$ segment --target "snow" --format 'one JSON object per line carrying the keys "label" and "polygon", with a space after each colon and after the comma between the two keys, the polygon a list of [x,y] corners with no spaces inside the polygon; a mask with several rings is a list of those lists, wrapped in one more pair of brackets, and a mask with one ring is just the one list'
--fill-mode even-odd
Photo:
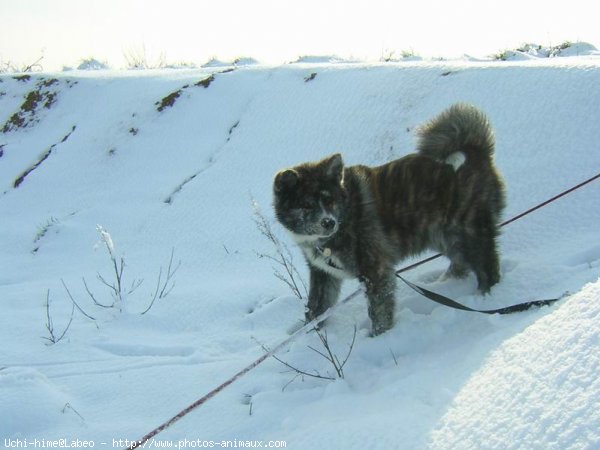
{"label": "snow", "polygon": [[215,58],[212,58],[204,64],[201,66],[204,68],[209,68],[226,67],[230,67],[234,65],[234,63],[232,62],[226,62],[219,60]]}
{"label": "snow", "polygon": [[77,70],[105,70],[109,69],[109,68],[108,64],[99,61],[93,58],[89,58],[84,60],[77,66]]}
{"label": "snow", "polygon": [[[586,285],[553,314],[549,315],[502,343],[489,357],[478,371],[467,382],[432,434],[432,447],[437,449],[452,448],[479,448],[483,441],[490,447],[515,448],[535,448],[543,444],[544,448],[590,448],[590,444],[600,442],[600,429],[591,425],[600,423],[600,381],[596,375],[600,369],[599,334],[596,323],[600,313],[600,282]],[[507,421],[506,410],[522,421]]]}
{"label": "snow", "polygon": [[296,61],[292,63],[302,63],[319,64],[324,63],[326,64],[339,63],[343,62],[343,59],[337,56],[333,55],[324,56],[310,55],[300,56]]}
{"label": "snow", "polygon": [[543,58],[572,57],[582,56],[597,57],[600,53],[595,46],[585,42],[578,42],[574,43],[567,42],[556,46],[544,46],[531,43],[522,45],[519,49],[513,50],[507,50],[497,55],[495,58],[510,61],[522,61]]}
{"label": "snow", "polygon": [[[289,246],[297,268],[306,280],[308,274],[299,252],[275,220],[270,206],[272,176],[281,168],[341,151],[347,164],[379,164],[413,151],[415,127],[458,100],[474,103],[488,113],[497,135],[496,161],[509,189],[506,219],[594,175],[600,170],[597,119],[600,113],[600,62],[592,50],[584,56],[503,61],[422,61],[376,64],[305,59],[302,64],[221,66],[190,70],[86,71],[33,75],[26,80],[0,76],[0,126],[19,110],[27,93],[39,88],[57,92],[51,107],[37,106],[27,127],[0,134],[0,331],[0,440],[92,439],[98,447],[124,447],[120,439],[136,440],[242,369],[297,330],[305,307],[273,273],[274,261],[257,256],[274,252],[254,222],[254,199],[279,239]],[[500,239],[503,279],[485,298],[476,292],[476,279],[439,281],[447,263],[439,259],[406,274],[408,278],[475,308],[496,308],[527,300],[568,295],[556,305],[509,316],[473,315],[432,304],[404,286],[398,286],[396,326],[389,332],[371,339],[364,295],[340,306],[325,329],[334,354],[344,358],[357,326],[356,340],[342,378],[331,381],[296,375],[271,358],[155,438],[162,441],[229,440],[285,441],[288,448],[398,448],[575,449],[600,447],[599,316],[600,307],[599,180],[506,227]],[[308,347],[321,348],[316,334],[301,336],[276,356],[299,369],[336,377],[331,364]],[[96,276],[112,281],[114,270],[104,243],[109,237],[116,259],[124,258],[124,286],[143,278],[140,288],[125,296],[121,309],[95,306],[81,281],[83,277],[99,303],[111,303],[111,291]],[[142,315],[154,296],[159,272],[164,282],[171,252],[174,266],[181,260],[171,292]],[[92,321],[76,309],[65,338],[52,346],[47,340],[46,296],[55,334],[68,324],[73,305],[62,283]],[[49,155],[14,188],[14,181],[50,151]],[[173,104],[157,111],[161,101],[173,93]],[[343,290],[347,296],[359,283],[347,282]],[[99,246],[98,224],[106,235]]]}

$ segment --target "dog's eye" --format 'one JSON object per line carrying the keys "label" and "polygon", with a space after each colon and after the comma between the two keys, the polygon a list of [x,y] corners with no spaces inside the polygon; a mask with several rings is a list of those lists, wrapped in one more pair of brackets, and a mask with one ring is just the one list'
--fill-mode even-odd
{"label": "dog's eye", "polygon": [[332,205],[333,203],[333,199],[332,195],[328,192],[324,191],[325,192],[321,192],[321,202],[322,202],[324,206],[328,207]]}

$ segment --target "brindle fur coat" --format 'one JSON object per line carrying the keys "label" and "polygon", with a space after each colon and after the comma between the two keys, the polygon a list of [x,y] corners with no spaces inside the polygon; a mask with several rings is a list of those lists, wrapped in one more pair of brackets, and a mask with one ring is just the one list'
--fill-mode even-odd
{"label": "brindle fur coat", "polygon": [[429,249],[443,253],[451,262],[446,275],[463,278],[469,270],[475,273],[480,291],[486,293],[500,279],[499,260],[496,239],[499,233],[499,219],[506,202],[503,183],[493,163],[494,137],[490,123],[481,111],[467,104],[455,104],[419,129],[417,152],[378,167],[356,166],[344,167],[341,155],[336,154],[317,162],[306,163],[278,172],[274,182],[274,205],[277,218],[290,233],[304,253],[310,269],[310,287],[306,315],[306,321],[318,316],[337,301],[343,278],[359,278],[366,288],[373,334],[379,334],[391,328],[394,322],[395,265],[403,259]]}

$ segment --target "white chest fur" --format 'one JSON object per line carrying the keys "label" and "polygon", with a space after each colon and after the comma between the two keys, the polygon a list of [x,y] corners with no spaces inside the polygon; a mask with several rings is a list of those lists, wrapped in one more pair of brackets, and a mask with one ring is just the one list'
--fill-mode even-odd
{"label": "white chest fur", "polygon": [[344,265],[329,248],[309,247],[303,247],[304,253],[311,264],[327,273],[328,273],[339,279],[350,278],[354,277],[344,269]]}

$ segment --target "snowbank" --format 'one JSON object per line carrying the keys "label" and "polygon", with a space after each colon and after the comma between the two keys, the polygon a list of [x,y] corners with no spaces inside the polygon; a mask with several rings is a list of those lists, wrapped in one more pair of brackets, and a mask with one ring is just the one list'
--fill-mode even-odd
{"label": "snowbank", "polygon": [[431,449],[479,448],[500,449],[523,448],[568,449],[589,448],[600,443],[600,381],[597,375],[600,370],[600,335],[598,324],[600,313],[600,280],[584,286],[582,290],[570,298],[554,312],[502,343],[464,385],[432,434]]}

